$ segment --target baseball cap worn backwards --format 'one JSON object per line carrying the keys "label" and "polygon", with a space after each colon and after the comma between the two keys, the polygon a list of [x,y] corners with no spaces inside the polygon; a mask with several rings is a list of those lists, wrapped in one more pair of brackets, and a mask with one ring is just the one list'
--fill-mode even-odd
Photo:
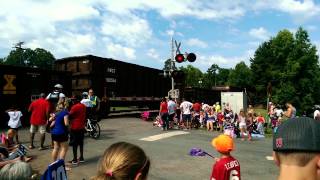
{"label": "baseball cap worn backwards", "polygon": [[289,119],[281,124],[274,133],[273,140],[273,151],[287,151],[316,152],[320,152],[320,121],[315,120],[307,117],[301,117]]}
{"label": "baseball cap worn backwards", "polygon": [[217,137],[213,139],[211,143],[214,148],[219,152],[223,153],[227,153],[231,152],[234,148],[234,145],[233,140],[230,136],[222,134]]}

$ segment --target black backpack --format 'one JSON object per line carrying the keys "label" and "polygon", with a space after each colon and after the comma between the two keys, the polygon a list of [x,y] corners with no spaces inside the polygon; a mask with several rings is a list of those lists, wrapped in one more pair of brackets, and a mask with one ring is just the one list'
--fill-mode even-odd
{"label": "black backpack", "polygon": [[59,98],[60,92],[55,92],[55,91],[51,93],[50,94],[48,100],[55,108],[57,104],[59,100]]}

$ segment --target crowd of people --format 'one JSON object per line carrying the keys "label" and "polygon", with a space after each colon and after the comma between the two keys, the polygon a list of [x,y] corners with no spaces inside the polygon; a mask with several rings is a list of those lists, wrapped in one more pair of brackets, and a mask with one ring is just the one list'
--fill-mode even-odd
{"label": "crowd of people", "polygon": [[256,113],[250,104],[246,112],[242,109],[238,112],[234,112],[231,107],[230,103],[226,103],[221,107],[220,103],[218,102],[210,106],[210,105],[196,101],[192,103],[184,99],[182,101],[180,104],[174,101],[170,97],[167,99],[163,98],[160,106],[159,117],[154,124],[157,125],[161,124],[162,130],[174,129],[178,129],[189,130],[193,128],[197,129],[202,127],[207,129],[207,131],[218,131],[223,132],[232,136],[240,137],[244,140],[246,136],[250,141],[252,134],[260,135],[264,135],[264,128],[266,124],[265,116],[264,118],[260,113]]}
{"label": "crowd of people", "polygon": [[[85,161],[84,156],[84,144],[85,122],[86,117],[99,110],[99,100],[94,94],[92,89],[79,95],[74,96],[71,102],[63,93],[61,85],[56,85],[54,91],[47,96],[42,93],[39,99],[32,102],[28,108],[31,113],[30,124],[30,143],[29,148],[19,142],[18,130],[21,125],[20,118],[24,115],[14,106],[7,111],[10,118],[8,123],[9,129],[7,133],[1,135],[2,144],[0,148],[0,179],[30,179],[35,178],[31,167],[28,163],[32,158],[27,156],[27,149],[35,149],[34,138],[38,130],[40,134],[40,144],[38,150],[42,151],[50,148],[44,145],[46,133],[50,132],[52,143],[51,162],[57,162],[65,159],[70,144],[72,146],[73,158],[69,163],[76,166]],[[210,179],[214,180],[233,179],[241,179],[240,162],[230,154],[234,149],[234,142],[233,137],[237,136],[244,140],[246,136],[250,141],[254,133],[263,135],[266,120],[260,113],[256,113],[251,104],[245,112],[242,108],[238,113],[233,111],[229,103],[221,105],[217,102],[211,106],[204,103],[196,102],[192,103],[184,99],[180,104],[170,98],[161,100],[159,114],[163,131],[176,128],[187,130],[204,127],[209,131],[220,131],[224,133],[212,139],[212,145],[221,156],[215,158]],[[304,117],[296,119],[296,109],[292,104],[286,103],[287,110],[283,111],[280,107],[270,102],[268,116],[274,130],[273,155],[276,163],[280,168],[280,174],[279,179],[287,179],[291,177],[319,177],[320,167],[319,155],[320,149],[318,141],[320,134],[320,121],[317,121],[320,116],[320,106],[314,113],[314,119]],[[97,173],[90,179],[94,180],[115,179],[135,179],[146,180],[152,163],[142,148],[126,142],[118,142],[107,148],[99,161]],[[301,170],[301,173],[288,174],[288,170]],[[70,166],[63,166],[65,170],[71,170]],[[51,172],[43,174],[51,177]],[[78,157],[78,146],[80,153]]]}
{"label": "crowd of people", "polygon": [[[52,163],[59,159],[64,160],[70,144],[72,146],[73,158],[70,162],[71,164],[76,165],[84,162],[84,138],[86,118],[90,115],[98,119],[98,113],[100,106],[100,101],[98,97],[94,95],[93,89],[89,89],[88,92],[83,92],[82,95],[76,95],[71,98],[67,98],[63,92],[63,86],[59,84],[56,84],[53,91],[46,96],[44,93],[40,93],[39,99],[32,101],[28,109],[31,114],[30,119],[30,145],[27,147],[19,142],[18,130],[21,126],[21,118],[23,115],[21,111],[15,107],[12,107],[6,111],[9,117],[7,133],[1,133],[0,160],[0,168],[21,161],[28,162],[33,158],[27,156],[28,149],[35,149],[34,139],[37,132],[40,134],[40,143],[38,150],[40,151],[48,149],[52,149],[51,155]],[[45,139],[47,133],[51,133],[51,143],[48,147],[44,145]],[[80,155],[78,158],[78,146],[80,151]],[[66,171],[70,169],[70,167],[66,167]]]}

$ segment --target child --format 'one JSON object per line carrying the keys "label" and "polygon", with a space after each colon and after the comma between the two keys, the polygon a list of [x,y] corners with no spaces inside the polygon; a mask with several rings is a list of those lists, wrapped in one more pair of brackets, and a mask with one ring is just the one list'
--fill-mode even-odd
{"label": "child", "polygon": [[91,180],[109,180],[113,179],[122,180],[131,180],[136,179],[143,180],[147,179],[148,174],[150,165],[150,161],[143,150],[139,147],[135,145],[129,143],[123,142],[117,142],[119,143],[112,144],[109,148],[105,150],[103,157],[102,157],[98,166],[98,171],[96,176],[91,178]]}
{"label": "child", "polygon": [[230,155],[230,152],[234,149],[234,145],[233,140],[230,136],[222,134],[212,140],[212,144],[215,149],[219,152],[221,156],[220,157],[213,166],[212,173],[210,179],[211,180],[224,180],[235,179],[240,180],[241,178],[240,169],[240,165],[239,161]]}
{"label": "child", "polygon": [[[16,143],[19,144],[18,132],[18,128],[21,127],[21,122],[20,118],[23,116],[21,112],[16,108],[14,107],[6,111],[8,114],[10,118],[8,122],[9,129],[13,130],[16,138]],[[13,139],[14,135],[11,140],[10,138],[9,140],[13,142]]]}
{"label": "child", "polygon": [[264,135],[264,127],[265,119],[261,114],[259,111],[258,115],[257,119],[256,117],[258,124],[257,130],[258,130],[260,134]]}

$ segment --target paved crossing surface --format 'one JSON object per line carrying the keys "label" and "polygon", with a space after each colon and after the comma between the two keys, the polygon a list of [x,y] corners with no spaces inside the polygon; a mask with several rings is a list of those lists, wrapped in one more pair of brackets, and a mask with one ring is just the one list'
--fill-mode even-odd
{"label": "paved crossing surface", "polygon": [[[151,159],[151,167],[148,180],[205,180],[209,179],[213,163],[211,157],[192,157],[187,154],[192,147],[197,147],[202,148],[217,157],[218,153],[214,150],[210,144],[212,138],[218,135],[218,133],[202,130],[180,131],[182,130],[161,131],[160,128],[152,126],[152,122],[146,122],[137,118],[129,117],[121,117],[116,118],[105,119],[100,122],[101,128],[101,137],[97,140],[89,138],[85,139],[84,155],[86,162],[78,166],[72,167],[72,169],[68,174],[68,178],[73,180],[88,179],[95,174],[98,161],[106,148],[113,143],[120,141],[127,141],[141,146],[146,152]],[[265,180],[276,179],[278,173],[278,169],[270,157],[272,153],[272,138],[253,140],[252,142],[235,140],[236,145],[236,149],[232,154],[240,161],[241,169],[242,179],[247,180]],[[34,158],[31,163],[34,169],[43,172],[51,161],[51,149],[40,151],[37,148],[30,151]],[[28,143],[29,134],[27,129],[19,131],[21,139],[24,143]],[[72,150],[70,147],[66,160],[71,160],[72,156]],[[47,135],[46,144],[49,144],[51,137]],[[35,137],[38,141],[38,136]]]}

